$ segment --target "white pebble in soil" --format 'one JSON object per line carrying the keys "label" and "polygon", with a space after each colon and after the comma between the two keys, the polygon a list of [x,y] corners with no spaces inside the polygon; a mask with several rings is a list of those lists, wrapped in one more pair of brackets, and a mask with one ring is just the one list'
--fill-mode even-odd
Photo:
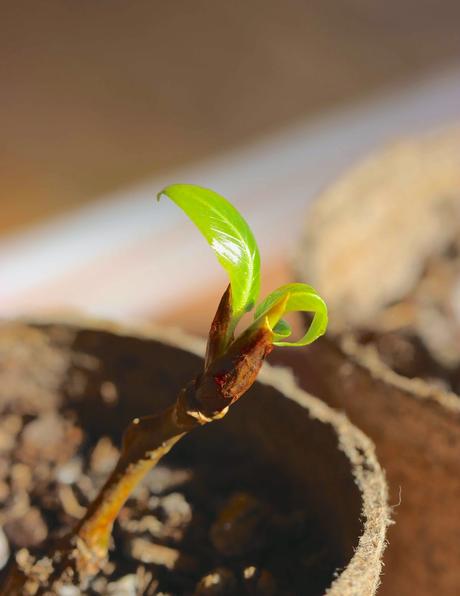
{"label": "white pebble in soil", "polygon": [[61,483],[70,485],[77,481],[80,476],[82,468],[82,462],[81,458],[77,456],[73,458],[67,462],[59,466],[56,470],[56,476],[57,480]]}
{"label": "white pebble in soil", "polygon": [[9,558],[10,552],[9,544],[5,534],[1,528],[0,529],[0,569],[4,569],[3,568],[6,564]]}
{"label": "white pebble in soil", "polygon": [[109,583],[107,587],[107,595],[114,596],[136,596],[138,593],[138,585],[137,576],[134,574],[129,574],[114,582]]}
{"label": "white pebble in soil", "polygon": [[183,469],[173,469],[160,465],[154,468],[147,478],[146,482],[152,493],[156,495],[159,495],[175,489],[191,480],[192,474],[191,470]]}
{"label": "white pebble in soil", "polygon": [[70,585],[64,585],[66,586],[61,586],[58,590],[58,596],[81,596],[82,593],[78,587]]}
{"label": "white pebble in soil", "polygon": [[236,594],[237,582],[235,575],[231,570],[224,567],[219,567],[202,578],[196,587],[194,596],[229,596]]}

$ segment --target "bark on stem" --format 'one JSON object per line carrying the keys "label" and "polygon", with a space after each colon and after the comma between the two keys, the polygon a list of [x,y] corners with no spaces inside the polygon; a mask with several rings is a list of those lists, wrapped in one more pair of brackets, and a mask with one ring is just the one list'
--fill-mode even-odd
{"label": "bark on stem", "polygon": [[46,582],[42,581],[36,592],[34,588],[35,581],[33,569],[25,573],[17,567],[13,569],[0,593],[3,596],[10,596],[30,593],[43,594],[57,582],[84,583],[86,578],[93,576],[102,568],[107,556],[113,524],[125,502],[136,487],[161,458],[188,432],[197,426],[211,420],[201,415],[197,416],[190,399],[191,395],[190,388],[182,389],[174,405],[155,416],[149,416],[134,420],[124,433],[121,454],[116,466],[99,493],[73,531],[64,541],[59,543],[53,552],[48,555],[53,564],[53,568]]}
{"label": "bark on stem", "polygon": [[104,559],[108,550],[113,524],[121,508],[137,485],[156,464],[175,444],[183,436],[199,424],[198,420],[187,413],[185,401],[187,392],[183,390],[174,405],[158,415],[135,419],[128,428],[124,435],[121,455],[116,467],[76,528],[74,534],[82,540],[93,556]]}
{"label": "bark on stem", "polygon": [[[253,384],[265,358],[272,348],[273,333],[269,327],[250,327],[228,347],[226,353],[209,363],[205,371],[179,393],[175,403],[169,408],[157,415],[134,420],[124,434],[120,459],[99,494],[69,537],[48,555],[53,567],[46,579],[37,576],[32,564],[27,571],[17,567],[12,570],[0,594],[11,596],[18,594],[44,594],[58,582],[81,585],[86,579],[99,571],[107,556],[113,524],[120,510],[133,490],[158,461],[187,433],[196,427],[225,416],[231,404],[238,400]],[[23,587],[34,582],[39,585],[35,591],[25,591]]]}

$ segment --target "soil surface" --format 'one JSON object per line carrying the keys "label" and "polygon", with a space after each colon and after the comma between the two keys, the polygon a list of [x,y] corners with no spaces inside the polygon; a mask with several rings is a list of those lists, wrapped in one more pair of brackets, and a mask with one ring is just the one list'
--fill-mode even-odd
{"label": "soil surface", "polygon": [[[273,478],[273,472],[244,453],[231,450],[217,469],[212,457],[201,458],[199,466],[189,458],[186,439],[148,477],[124,507],[115,526],[110,560],[105,569],[83,590],[69,586],[60,591],[61,596],[73,596],[81,593],[110,595],[171,594],[221,595],[225,594],[290,595],[322,594],[331,581],[335,570],[340,564],[305,507],[299,508],[293,495],[286,494],[283,478]],[[55,403],[29,390],[25,379],[15,379],[14,362],[11,357],[2,363],[10,371],[9,397],[0,404],[0,564],[4,571],[13,557],[25,565],[31,553],[42,556],[53,541],[67,532],[81,516],[115,464],[119,452],[114,438],[85,432],[74,405]],[[107,403],[116,405],[118,397],[117,387],[109,379],[100,385],[101,398]],[[82,362],[81,367],[92,366],[91,362]]]}

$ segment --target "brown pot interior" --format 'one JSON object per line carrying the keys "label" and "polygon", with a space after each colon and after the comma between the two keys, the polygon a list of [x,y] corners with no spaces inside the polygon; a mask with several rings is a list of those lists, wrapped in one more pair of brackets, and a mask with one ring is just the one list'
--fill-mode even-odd
{"label": "brown pot interior", "polygon": [[322,340],[305,355],[294,351],[279,353],[276,360],[281,364],[288,362],[293,368],[299,383],[304,389],[317,395],[331,406],[342,410],[375,441],[377,455],[386,471],[389,487],[389,504],[394,507],[393,516],[396,523],[388,531],[389,548],[385,552],[384,563],[385,575],[379,593],[390,596],[394,594],[430,596],[438,590],[440,594],[453,596],[458,593],[459,578],[458,563],[460,556],[460,518],[457,514],[460,490],[460,406],[458,398],[452,399],[424,383],[399,377],[375,360],[369,361],[360,353],[346,352],[332,341]]}
{"label": "brown pot interior", "polygon": [[377,453],[387,472],[390,488],[390,503],[395,505],[395,526],[390,529],[382,594],[457,595],[460,584],[460,518],[458,511],[460,487],[460,314],[458,303],[460,284],[460,127],[456,125],[420,138],[403,141],[368,158],[329,187],[308,213],[303,239],[298,248],[295,266],[299,281],[308,280],[326,299],[330,310],[331,332],[328,339],[318,342],[307,353],[285,352],[277,356],[294,367],[302,386],[334,407],[340,408],[376,443]]}
{"label": "brown pot interior", "polygon": [[[209,494],[223,485],[247,489],[262,497],[277,501],[284,510],[301,506],[309,512],[310,530],[325,543],[328,553],[328,563],[311,582],[311,594],[323,593],[335,582],[332,594],[347,594],[349,587],[363,581],[360,594],[373,594],[377,585],[386,524],[385,483],[369,442],[344,419],[301,391],[301,396],[284,395],[281,386],[291,387],[284,372],[272,373],[270,378],[279,388],[258,382],[223,420],[199,429],[181,441],[167,457],[170,463],[193,467]],[[152,339],[135,337],[103,330],[59,325],[26,326],[19,323],[2,326],[0,334],[0,352],[5,358],[0,374],[0,405],[5,412],[13,398],[23,404],[24,413],[35,414],[59,404],[59,408],[73,407],[92,444],[102,435],[111,435],[118,445],[124,426],[134,417],[155,413],[173,401],[179,389],[199,372],[202,359],[190,352]],[[366,560],[360,560],[357,568],[356,554],[365,536],[366,550],[373,531],[373,543]],[[104,396],[104,388],[108,381],[116,388],[118,399],[109,403]],[[353,559],[353,572],[342,572]],[[376,515],[370,527],[370,514]],[[370,513],[370,502],[376,509]],[[373,492],[369,499],[370,484]]]}

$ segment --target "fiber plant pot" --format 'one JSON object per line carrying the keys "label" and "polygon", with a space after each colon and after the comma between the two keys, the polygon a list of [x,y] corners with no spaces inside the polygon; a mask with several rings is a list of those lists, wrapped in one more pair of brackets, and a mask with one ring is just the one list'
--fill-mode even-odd
{"label": "fiber plant pot", "polygon": [[[388,516],[386,483],[370,441],[342,415],[297,387],[288,370],[266,367],[249,393],[223,419],[196,430],[182,440],[145,481],[121,513],[114,531],[114,547],[109,555],[114,566],[92,586],[102,594],[136,593],[207,594],[295,594],[372,595],[379,585]],[[36,323],[4,323],[0,329],[0,390],[3,490],[2,521],[12,552],[22,547],[43,549],[51,533],[67,530],[83,512],[89,495],[107,474],[123,429],[131,418],[156,412],[171,403],[179,389],[201,369],[202,342],[172,331],[137,331],[108,324]],[[15,556],[27,557],[24,549]]]}
{"label": "fiber plant pot", "polygon": [[343,409],[376,443],[378,455],[388,473],[391,503],[398,506],[395,510],[396,526],[390,530],[391,548],[386,555],[383,594],[458,594],[460,582],[460,518],[458,514],[460,445],[460,303],[460,127],[412,141],[403,142],[369,159],[346,175],[323,194],[308,214],[304,236],[297,253],[296,267],[298,279],[308,279],[325,298],[330,308],[331,331],[330,338],[303,354],[281,354],[297,362],[297,371],[304,387],[335,407]]}

